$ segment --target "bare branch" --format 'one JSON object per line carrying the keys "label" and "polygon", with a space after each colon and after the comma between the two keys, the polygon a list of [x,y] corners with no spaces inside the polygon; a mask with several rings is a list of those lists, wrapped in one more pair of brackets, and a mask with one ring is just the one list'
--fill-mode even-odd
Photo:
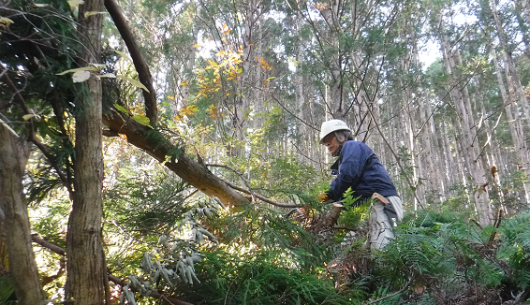
{"label": "bare branch", "polygon": [[236,190],[244,193],[252,195],[261,200],[272,205],[283,208],[298,208],[303,206],[298,205],[294,205],[284,204],[277,202],[261,195],[252,192],[248,190],[235,185],[227,181],[224,181],[227,185]]}

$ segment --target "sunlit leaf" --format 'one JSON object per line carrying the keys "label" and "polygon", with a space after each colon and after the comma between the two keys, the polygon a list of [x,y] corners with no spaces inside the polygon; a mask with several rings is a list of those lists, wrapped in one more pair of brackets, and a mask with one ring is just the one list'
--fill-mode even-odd
{"label": "sunlit leaf", "polygon": [[149,126],[150,121],[148,117],[137,115],[132,117],[135,121],[145,126]]}
{"label": "sunlit leaf", "polygon": [[70,7],[73,9],[77,8],[79,5],[84,4],[84,1],[76,0],[69,0],[71,1],[67,1]]}
{"label": "sunlit leaf", "polygon": [[101,78],[116,78],[116,75],[112,73],[107,73],[103,75],[98,76]]}
{"label": "sunlit leaf", "polygon": [[[81,71],[97,71],[101,70],[100,65],[96,65],[98,66],[91,66],[83,67],[72,69],[66,70],[62,72],[55,74],[59,76],[64,75],[68,73],[73,73]],[[103,66],[104,68],[104,65]]]}
{"label": "sunlit leaf", "polygon": [[121,57],[125,59],[130,60],[130,59],[126,53],[118,50],[114,50],[114,52],[121,56]]}
{"label": "sunlit leaf", "polygon": [[32,3],[33,6],[36,7],[40,8],[47,7],[50,5],[48,4],[36,3]]}
{"label": "sunlit leaf", "polygon": [[202,47],[198,44],[194,44],[193,47],[195,48],[199,48]]}
{"label": "sunlit leaf", "polygon": [[84,17],[86,18],[93,15],[101,14],[105,14],[107,12],[99,12],[95,11],[91,11],[89,12],[85,12]]}
{"label": "sunlit leaf", "polygon": [[82,71],[78,71],[74,73],[73,72],[72,79],[74,83],[83,82],[89,79],[91,74],[89,71],[84,70]]}
{"label": "sunlit leaf", "polygon": [[140,82],[131,78],[124,76],[118,75],[117,78],[123,79],[128,81],[133,85],[142,89],[149,93],[151,92]]}
{"label": "sunlit leaf", "polygon": [[129,115],[129,114],[128,110],[124,107],[120,105],[115,103],[113,106],[119,111],[123,113],[124,114]]}
{"label": "sunlit leaf", "polygon": [[36,114],[27,114],[22,116],[23,120],[27,121],[28,120],[34,117],[38,118],[40,116]]}
{"label": "sunlit leaf", "polygon": [[0,28],[5,28],[9,26],[9,25],[14,23],[11,19],[3,17],[0,17]]}

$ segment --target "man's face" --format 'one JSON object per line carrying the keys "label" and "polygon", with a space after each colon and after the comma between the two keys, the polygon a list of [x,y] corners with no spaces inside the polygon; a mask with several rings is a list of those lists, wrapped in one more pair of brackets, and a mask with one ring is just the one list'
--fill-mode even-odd
{"label": "man's face", "polygon": [[332,156],[338,156],[340,145],[333,132],[324,138],[323,142]]}

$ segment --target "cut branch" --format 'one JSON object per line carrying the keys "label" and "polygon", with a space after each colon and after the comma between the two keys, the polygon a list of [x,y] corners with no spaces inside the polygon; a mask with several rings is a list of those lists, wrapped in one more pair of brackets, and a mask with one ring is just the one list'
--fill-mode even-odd
{"label": "cut branch", "polygon": [[114,108],[109,108],[103,116],[103,120],[110,130],[117,133],[125,135],[129,143],[145,151],[183,179],[210,197],[218,197],[224,204],[231,205],[235,205],[239,203],[249,202],[249,199],[235,191],[221,179],[217,177],[204,166],[195,161],[186,155],[182,150],[176,159],[175,157],[177,148],[168,141],[163,134],[147,126],[145,126],[129,118],[124,116]]}
{"label": "cut branch", "polygon": [[145,101],[146,116],[149,118],[151,126],[155,126],[157,119],[157,113],[156,92],[152,82],[152,77],[148,66],[145,61],[140,49],[135,39],[124,15],[123,15],[119,6],[114,0],[105,0],[104,4],[112,18],[119,32],[126,44],[138,74],[139,80],[149,91],[142,90]]}

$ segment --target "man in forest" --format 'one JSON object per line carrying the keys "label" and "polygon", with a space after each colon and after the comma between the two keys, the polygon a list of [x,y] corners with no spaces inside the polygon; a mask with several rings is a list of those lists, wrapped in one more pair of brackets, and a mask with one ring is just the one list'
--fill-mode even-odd
{"label": "man in forest", "polygon": [[381,249],[394,237],[393,226],[403,218],[403,206],[391,179],[389,175],[372,150],[365,143],[353,140],[353,135],[346,123],[340,120],[333,119],[322,124],[320,135],[321,143],[325,145],[333,157],[339,157],[331,167],[332,173],[337,176],[332,182],[328,191],[321,196],[322,201],[333,201],[335,205],[343,205],[338,202],[343,199],[346,191],[351,188],[354,197],[359,197],[355,205],[359,205],[373,198],[369,223],[370,246],[374,249]]}

